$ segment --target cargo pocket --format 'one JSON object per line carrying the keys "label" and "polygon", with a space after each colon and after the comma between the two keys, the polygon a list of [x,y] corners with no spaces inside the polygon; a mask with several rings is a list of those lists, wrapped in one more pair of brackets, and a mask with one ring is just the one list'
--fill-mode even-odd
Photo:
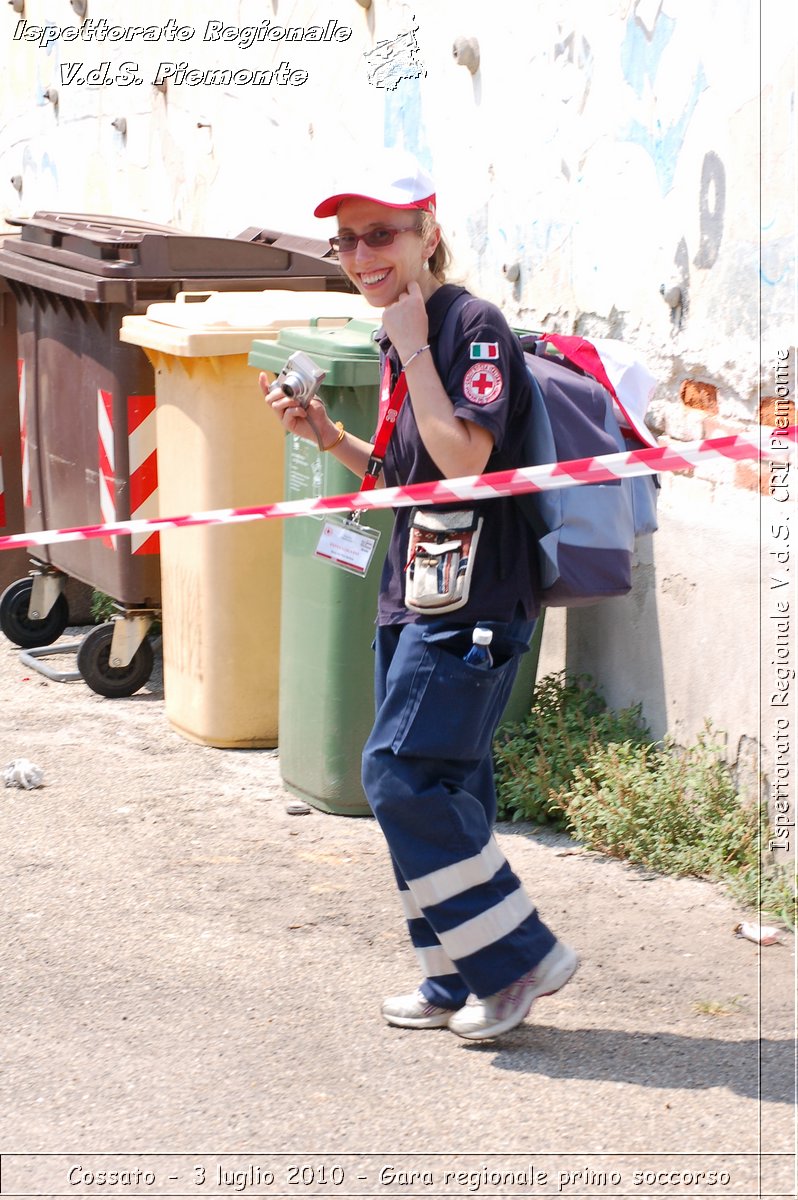
{"label": "cargo pocket", "polygon": [[456,760],[462,762],[479,762],[490,752],[493,733],[514,678],[518,660],[515,656],[490,669],[470,665],[460,656],[434,643],[426,645],[415,672],[392,744],[393,751],[400,756]]}

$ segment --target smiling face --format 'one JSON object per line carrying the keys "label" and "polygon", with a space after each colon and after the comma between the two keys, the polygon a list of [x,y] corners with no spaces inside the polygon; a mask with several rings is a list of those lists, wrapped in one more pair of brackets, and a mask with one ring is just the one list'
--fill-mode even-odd
{"label": "smiling face", "polygon": [[440,237],[437,227],[426,239],[417,232],[421,215],[418,211],[397,209],[368,200],[354,197],[342,201],[338,211],[339,233],[363,234],[377,227],[389,227],[403,230],[389,246],[377,249],[369,247],[361,239],[353,252],[340,254],[340,262],[345,273],[373,306],[383,308],[392,303],[406,290],[411,281],[417,282],[426,301],[440,283],[424,268]]}

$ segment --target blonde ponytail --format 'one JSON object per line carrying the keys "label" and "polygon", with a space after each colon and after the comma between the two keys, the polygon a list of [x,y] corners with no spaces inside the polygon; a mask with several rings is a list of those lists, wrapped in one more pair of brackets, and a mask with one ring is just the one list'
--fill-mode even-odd
{"label": "blonde ponytail", "polygon": [[[451,253],[441,232],[439,242],[428,261],[428,267],[432,275],[441,283],[446,283],[446,272],[451,262]],[[436,228],[440,230],[434,215],[428,212],[424,212],[421,217],[419,232],[422,238],[430,236]]]}

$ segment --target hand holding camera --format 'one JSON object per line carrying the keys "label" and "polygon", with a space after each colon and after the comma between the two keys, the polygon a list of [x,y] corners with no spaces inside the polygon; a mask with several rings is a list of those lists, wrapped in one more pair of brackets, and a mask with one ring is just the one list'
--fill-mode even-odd
{"label": "hand holding camera", "polygon": [[272,392],[280,391],[297,404],[306,409],[326,375],[306,353],[296,350],[289,358],[277,377],[267,400],[271,400]]}
{"label": "hand holding camera", "polygon": [[326,375],[306,353],[296,350],[289,358],[273,383],[269,383],[267,375],[263,372],[258,378],[267,403],[279,418],[287,431],[309,440],[315,440],[321,450],[336,438],[338,429],[329,418],[323,403],[316,395],[317,390]]}

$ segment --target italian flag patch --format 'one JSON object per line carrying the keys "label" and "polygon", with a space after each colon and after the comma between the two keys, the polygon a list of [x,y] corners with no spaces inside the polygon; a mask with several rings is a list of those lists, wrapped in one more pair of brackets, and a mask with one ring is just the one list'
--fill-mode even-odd
{"label": "italian flag patch", "polygon": [[498,359],[499,355],[499,343],[472,343],[470,346],[470,360]]}

